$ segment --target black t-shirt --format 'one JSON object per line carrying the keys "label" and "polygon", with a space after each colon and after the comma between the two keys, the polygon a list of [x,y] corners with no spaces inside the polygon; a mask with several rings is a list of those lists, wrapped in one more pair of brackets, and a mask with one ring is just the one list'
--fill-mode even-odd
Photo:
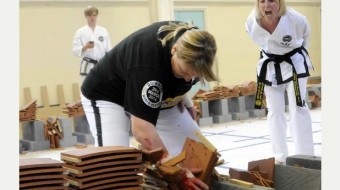
{"label": "black t-shirt", "polygon": [[91,100],[104,100],[116,103],[124,107],[125,111],[135,116],[143,119],[155,125],[156,124],[160,109],[165,109],[175,106],[181,100],[183,95],[190,89],[195,82],[187,82],[183,79],[176,78],[172,72],[171,61],[171,44],[163,47],[157,37],[158,29],[163,25],[170,24],[168,21],[154,23],[135,32],[128,36],[107,53],[91,71],[85,79],[81,87],[81,90],[84,96]]}

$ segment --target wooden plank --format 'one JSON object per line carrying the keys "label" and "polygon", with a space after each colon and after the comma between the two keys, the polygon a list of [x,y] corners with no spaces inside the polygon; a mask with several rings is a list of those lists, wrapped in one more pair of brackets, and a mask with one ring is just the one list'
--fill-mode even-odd
{"label": "wooden plank", "polygon": [[249,182],[244,181],[237,179],[230,179],[230,181],[233,185],[234,184],[244,187],[249,188],[253,188],[254,186],[254,184]]}
{"label": "wooden plank", "polygon": [[63,85],[57,85],[57,93],[59,104],[59,106],[65,106],[65,99],[64,94]]}
{"label": "wooden plank", "polygon": [[40,87],[41,91],[41,95],[42,97],[43,107],[47,108],[45,107],[49,107],[50,104],[49,103],[48,95],[47,91],[47,87],[46,86],[42,86]]}
{"label": "wooden plank", "polygon": [[25,87],[24,90],[25,105],[29,104],[31,101],[32,100],[30,88],[29,87]]}
{"label": "wooden plank", "polygon": [[79,83],[73,83],[72,86],[73,94],[74,102],[76,102],[80,100],[80,88],[78,84]]}

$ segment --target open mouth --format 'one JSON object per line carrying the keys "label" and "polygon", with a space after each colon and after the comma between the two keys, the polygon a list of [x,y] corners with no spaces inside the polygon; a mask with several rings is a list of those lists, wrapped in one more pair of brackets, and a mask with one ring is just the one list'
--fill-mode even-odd
{"label": "open mouth", "polygon": [[268,16],[272,15],[272,11],[265,11],[265,14]]}

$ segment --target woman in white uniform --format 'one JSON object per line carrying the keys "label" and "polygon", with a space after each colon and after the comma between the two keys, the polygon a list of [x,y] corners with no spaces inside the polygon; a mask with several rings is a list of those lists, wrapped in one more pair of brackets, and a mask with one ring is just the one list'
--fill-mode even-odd
{"label": "woman in white uniform", "polygon": [[289,106],[289,123],[296,154],[310,155],[314,155],[311,116],[307,105],[305,101],[306,93],[306,87],[310,69],[313,69],[307,50],[310,34],[310,30],[308,21],[306,17],[292,8],[287,8],[284,0],[256,0],[256,4],[255,8],[248,17],[246,23],[246,30],[253,41],[261,48],[260,57],[257,67],[257,72],[258,84],[255,104],[255,108],[261,108],[263,93],[265,93],[268,112],[269,133],[273,152],[277,163],[284,163],[288,154],[287,141],[287,124],[285,116],[285,91],[287,91]]}

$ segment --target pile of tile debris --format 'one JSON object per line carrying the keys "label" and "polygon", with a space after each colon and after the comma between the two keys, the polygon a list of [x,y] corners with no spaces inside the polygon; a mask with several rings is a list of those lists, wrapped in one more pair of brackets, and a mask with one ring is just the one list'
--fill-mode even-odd
{"label": "pile of tile debris", "polygon": [[63,138],[63,134],[62,129],[58,121],[58,118],[56,118],[55,121],[51,122],[52,121],[47,120],[46,124],[44,126],[44,133],[45,139],[50,141],[50,148],[54,149],[59,148],[60,148],[60,140],[58,140]]}

